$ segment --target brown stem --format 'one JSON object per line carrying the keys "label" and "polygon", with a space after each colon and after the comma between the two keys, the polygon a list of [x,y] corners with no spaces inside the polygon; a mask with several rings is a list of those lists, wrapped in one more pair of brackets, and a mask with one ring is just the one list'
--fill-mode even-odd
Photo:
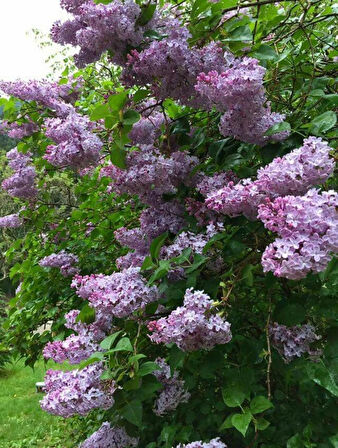
{"label": "brown stem", "polygon": [[267,390],[268,394],[268,398],[270,401],[271,397],[271,387],[270,376],[272,359],[271,354],[271,348],[269,334],[269,329],[271,314],[271,297],[269,297],[269,306],[268,317],[265,330],[266,336],[267,346],[268,362],[266,376]]}

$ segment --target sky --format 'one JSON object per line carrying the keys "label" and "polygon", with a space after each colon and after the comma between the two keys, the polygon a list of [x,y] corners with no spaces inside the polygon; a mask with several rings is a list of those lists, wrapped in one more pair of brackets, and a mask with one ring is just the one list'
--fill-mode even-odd
{"label": "sky", "polygon": [[42,79],[51,71],[45,60],[52,51],[57,51],[58,47],[56,44],[53,49],[40,49],[32,33],[26,34],[34,28],[38,29],[46,35],[48,34],[52,24],[57,20],[62,20],[67,17],[67,13],[59,7],[59,0],[0,0],[0,80],[9,80],[22,79],[26,80],[35,79]]}

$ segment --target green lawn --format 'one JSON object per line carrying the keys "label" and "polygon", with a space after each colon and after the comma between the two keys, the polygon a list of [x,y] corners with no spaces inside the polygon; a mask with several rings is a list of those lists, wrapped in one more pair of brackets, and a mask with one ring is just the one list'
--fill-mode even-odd
{"label": "green lawn", "polygon": [[[7,367],[4,372],[0,373],[0,448],[28,448],[32,447],[45,448],[73,448],[78,446],[75,435],[76,430],[74,422],[51,416],[40,409],[39,401],[44,394],[36,393],[35,387],[35,383],[43,380],[45,369],[43,362],[39,362],[34,370],[24,366],[23,360]],[[48,367],[53,366],[50,363]]]}

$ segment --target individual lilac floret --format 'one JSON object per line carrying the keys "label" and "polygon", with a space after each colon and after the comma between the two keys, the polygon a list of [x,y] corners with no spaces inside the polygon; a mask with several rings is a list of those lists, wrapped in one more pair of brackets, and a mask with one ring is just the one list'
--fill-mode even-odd
{"label": "individual lilac floret", "polygon": [[98,431],[94,433],[79,446],[79,448],[124,448],[135,447],[138,443],[138,439],[130,437],[126,432],[124,428],[120,427],[111,427],[110,423],[104,422]]}
{"label": "individual lilac floret", "polygon": [[276,232],[281,236],[268,246],[262,256],[262,264],[264,272],[271,271],[277,276],[296,280],[304,277],[310,272],[320,272],[324,270],[331,259],[333,254],[338,252],[338,219],[337,215],[338,199],[337,192],[331,191],[319,193],[318,190],[313,189],[303,196],[287,196],[283,198],[278,198],[273,202],[268,201],[259,207],[259,216],[269,230]]}
{"label": "individual lilac floret", "polygon": [[55,141],[58,145],[48,145],[44,158],[53,165],[59,167],[83,168],[97,164],[103,144],[97,135],[93,133],[96,124],[90,122],[88,118],[73,112],[64,119],[54,118],[56,119],[49,119],[45,121],[46,129],[46,136]]}
{"label": "individual lilac floret", "polygon": [[191,288],[186,291],[183,305],[172,312],[168,317],[153,321],[148,324],[149,330],[153,333],[149,338],[156,343],[175,343],[182,351],[191,351],[203,349],[207,350],[211,350],[215,345],[228,343],[231,339],[230,324],[219,316],[211,314],[212,301],[209,296],[201,291],[195,291]]}
{"label": "individual lilac floret", "polygon": [[210,440],[210,442],[206,442],[204,443],[201,441],[192,442],[188,444],[180,444],[175,448],[227,448],[227,446],[219,439],[221,438],[217,438]]}
{"label": "individual lilac floret", "polygon": [[22,199],[34,199],[37,194],[37,190],[34,185],[35,181],[36,173],[34,166],[29,164],[31,161],[31,153],[22,154],[15,148],[14,148],[8,152],[6,156],[9,161],[9,165],[14,171],[13,175],[2,182],[2,186],[10,196]]}
{"label": "individual lilac floret", "polygon": [[160,366],[160,370],[154,371],[153,373],[159,382],[163,384],[163,389],[154,404],[154,413],[159,416],[162,416],[170,412],[175,411],[179,404],[183,403],[187,403],[190,397],[190,393],[187,392],[184,387],[184,381],[178,378],[178,372],[174,372],[173,376],[171,374],[169,365],[162,358],[158,358],[154,361]]}
{"label": "individual lilac floret", "polygon": [[89,301],[96,311],[104,313],[109,313],[117,317],[125,317],[130,315],[135,311],[142,309],[149,303],[156,301],[158,297],[157,287],[148,287],[140,273],[140,269],[131,267],[121,272],[114,273],[111,275],[102,275],[104,274],[85,276],[75,276],[72,283],[72,287],[76,289],[77,293],[80,297]]}
{"label": "individual lilac floret", "polygon": [[100,380],[103,370],[102,366],[98,363],[87,366],[80,370],[64,371],[48,370],[45,377],[45,389],[46,395],[40,402],[42,409],[51,414],[61,416],[66,418],[76,415],[86,416],[91,410],[98,408],[107,410],[114,405],[113,394],[116,388],[114,383],[109,383],[109,388]]}
{"label": "individual lilac floret", "polygon": [[58,253],[54,253],[41,259],[39,263],[40,266],[45,267],[59,268],[62,275],[66,277],[68,276],[72,276],[78,273],[78,269],[72,265],[78,263],[78,257],[73,254],[67,252],[63,250]]}
{"label": "individual lilac floret", "polygon": [[270,335],[272,344],[287,363],[288,363],[296,358],[301,356],[306,353],[310,355],[317,355],[319,352],[310,349],[310,344],[321,338],[315,334],[315,328],[309,324],[298,326],[288,327],[284,325],[281,325],[275,322],[269,328],[269,335]]}
{"label": "individual lilac floret", "polygon": [[[195,88],[209,108],[216,107],[219,111],[224,113],[221,119],[220,126],[220,131],[223,136],[231,136],[245,142],[261,145],[267,142],[271,138],[263,135],[273,125],[283,121],[284,115],[271,112],[269,104],[266,104],[266,99],[263,81],[265,70],[256,59],[246,58],[235,60],[231,67],[220,74],[215,70],[199,74]],[[271,137],[276,140],[282,139],[287,137],[288,133],[280,133]]]}
{"label": "individual lilac floret", "polygon": [[0,218],[0,228],[17,228],[21,226],[22,226],[23,222],[19,215],[17,214],[11,214],[1,217]]}

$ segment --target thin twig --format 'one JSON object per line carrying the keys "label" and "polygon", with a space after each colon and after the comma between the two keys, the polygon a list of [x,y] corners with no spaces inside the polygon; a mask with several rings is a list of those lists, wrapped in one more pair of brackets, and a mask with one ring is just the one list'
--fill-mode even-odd
{"label": "thin twig", "polygon": [[269,334],[269,330],[271,314],[271,297],[269,297],[269,306],[268,317],[265,330],[266,333],[267,349],[268,362],[266,376],[267,389],[268,393],[268,398],[270,401],[271,397],[271,387],[270,376],[272,360],[271,353],[271,348]]}

